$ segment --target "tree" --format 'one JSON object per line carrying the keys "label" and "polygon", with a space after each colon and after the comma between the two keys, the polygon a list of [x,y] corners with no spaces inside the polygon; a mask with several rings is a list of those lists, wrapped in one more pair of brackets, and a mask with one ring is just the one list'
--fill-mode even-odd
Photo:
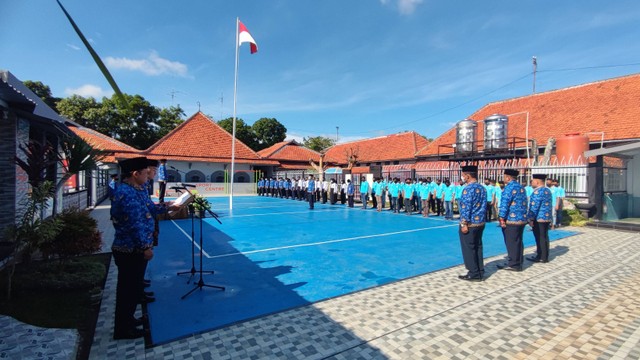
{"label": "tree", "polygon": [[315,137],[303,138],[303,145],[306,147],[319,152],[332,146],[335,144],[335,140],[328,137],[317,136]]}
{"label": "tree", "polygon": [[57,110],[59,114],[81,125],[95,130],[98,126],[99,120],[97,116],[101,107],[101,104],[97,102],[95,98],[91,97],[86,98],[78,95],[73,95],[69,97],[61,99],[57,104]]}
{"label": "tree", "polygon": [[184,111],[179,105],[176,107],[172,106],[168,108],[160,109],[158,119],[156,123],[159,127],[157,134],[158,139],[159,139],[166,135],[174,129],[179,125],[184,122],[183,118],[185,115]]}
{"label": "tree", "polygon": [[26,80],[22,83],[39,97],[50,107],[54,110],[56,110],[56,105],[62,99],[53,97],[50,87],[46,85],[39,81]]}
{"label": "tree", "polygon": [[[236,117],[236,138],[254,150],[257,148],[257,142],[256,137],[253,131],[251,126],[247,125],[242,119]],[[225,129],[228,133],[232,134],[233,122],[233,118],[228,118],[218,121],[218,125]]]}
{"label": "tree", "polygon": [[284,140],[286,137],[287,128],[274,118],[261,118],[252,125],[253,132],[257,141],[257,146],[256,151],[264,149]]}

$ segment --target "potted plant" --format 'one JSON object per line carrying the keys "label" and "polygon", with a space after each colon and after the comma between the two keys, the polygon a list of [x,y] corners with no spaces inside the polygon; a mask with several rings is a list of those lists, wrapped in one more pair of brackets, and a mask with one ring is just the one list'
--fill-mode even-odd
{"label": "potted plant", "polygon": [[192,204],[197,216],[202,218],[205,217],[207,211],[212,209],[211,208],[211,203],[204,197],[198,194],[194,194],[194,199]]}

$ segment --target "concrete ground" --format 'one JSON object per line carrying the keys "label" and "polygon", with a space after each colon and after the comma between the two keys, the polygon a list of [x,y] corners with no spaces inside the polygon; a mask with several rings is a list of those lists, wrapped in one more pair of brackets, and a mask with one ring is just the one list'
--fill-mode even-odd
{"label": "concrete ground", "polygon": [[[596,359],[640,359],[640,234],[588,228],[572,228],[582,234],[553,242],[550,264],[528,264],[522,273],[498,271],[495,265],[503,260],[501,256],[485,259],[488,279],[480,283],[469,283],[458,280],[457,275],[465,272],[462,265],[340,297],[189,337],[146,350],[143,340],[112,340],[113,317],[117,268],[111,265],[90,358],[95,359],[430,359],[484,359],[488,358],[517,359],[561,359],[565,358]],[[0,332],[0,357],[33,358],[33,348],[29,354],[16,352],[15,340],[26,334],[13,335],[11,329],[3,328]],[[109,203],[94,209],[93,214],[99,221],[106,244],[103,250],[107,252],[114,232],[108,218]],[[73,358],[73,352],[64,351],[43,358]],[[37,341],[22,337],[33,346]],[[25,332],[37,334],[38,330],[30,329]]]}

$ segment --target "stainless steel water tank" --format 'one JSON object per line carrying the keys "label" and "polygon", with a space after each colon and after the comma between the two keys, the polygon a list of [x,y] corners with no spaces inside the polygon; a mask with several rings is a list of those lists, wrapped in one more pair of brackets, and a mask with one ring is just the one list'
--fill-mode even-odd
{"label": "stainless steel water tank", "polygon": [[488,117],[484,120],[484,152],[491,151],[506,150],[508,147],[508,117],[500,114],[495,114]]}
{"label": "stainless steel water tank", "polygon": [[476,121],[469,119],[464,119],[466,120],[459,121],[456,126],[456,153],[471,153],[477,151],[477,142],[476,144],[477,137],[476,133],[477,123]]}

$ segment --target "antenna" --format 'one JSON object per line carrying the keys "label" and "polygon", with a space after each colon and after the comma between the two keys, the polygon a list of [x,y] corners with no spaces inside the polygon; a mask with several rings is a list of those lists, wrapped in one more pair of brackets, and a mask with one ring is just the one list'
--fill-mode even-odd
{"label": "antenna", "polygon": [[220,119],[224,118],[223,117],[223,105],[224,101],[223,92],[221,92],[220,98],[219,98],[221,106],[220,111]]}
{"label": "antenna", "polygon": [[200,112],[200,109],[201,105],[199,101],[197,101],[198,108],[198,112]]}
{"label": "antenna", "polygon": [[532,57],[533,71],[533,91],[534,95],[536,91],[536,82],[537,64],[537,57],[535,56]]}
{"label": "antenna", "polygon": [[338,142],[339,136],[339,126],[336,126],[336,143]]}

